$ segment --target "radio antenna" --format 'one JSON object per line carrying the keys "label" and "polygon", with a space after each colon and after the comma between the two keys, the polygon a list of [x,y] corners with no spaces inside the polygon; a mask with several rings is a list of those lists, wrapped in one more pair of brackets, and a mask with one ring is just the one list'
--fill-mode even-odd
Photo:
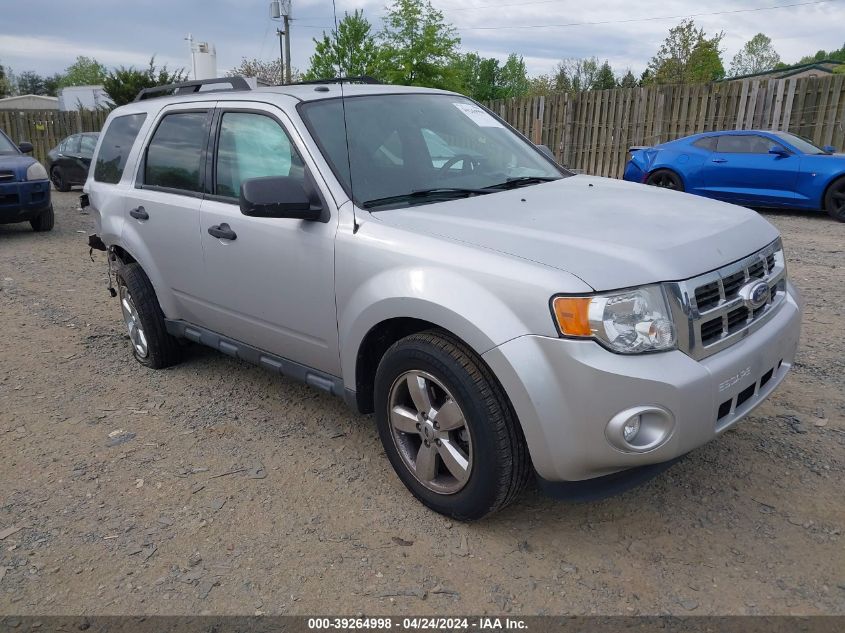
{"label": "radio antenna", "polygon": [[[338,60],[338,73],[337,75],[340,79],[339,83],[341,94],[341,100],[347,161],[352,214],[353,218],[353,234],[357,233],[359,226],[357,219],[354,198],[353,181],[348,126],[345,106],[344,77],[346,73],[340,66],[340,60]],[[334,36],[338,38],[338,18],[336,6],[336,1],[332,0],[335,30]]]}

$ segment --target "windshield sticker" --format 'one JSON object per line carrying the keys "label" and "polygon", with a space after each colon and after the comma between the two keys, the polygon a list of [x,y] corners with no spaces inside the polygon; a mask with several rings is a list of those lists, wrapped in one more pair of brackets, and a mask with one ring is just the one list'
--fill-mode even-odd
{"label": "windshield sticker", "polygon": [[468,103],[453,103],[453,105],[480,127],[501,128],[504,126],[482,108],[474,104]]}

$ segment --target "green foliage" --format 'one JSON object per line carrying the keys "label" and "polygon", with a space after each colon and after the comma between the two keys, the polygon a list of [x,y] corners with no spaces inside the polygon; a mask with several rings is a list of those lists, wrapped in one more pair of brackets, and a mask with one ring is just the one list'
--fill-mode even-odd
{"label": "green foliage", "polygon": [[434,8],[428,0],[394,0],[385,17],[383,30],[379,35],[382,46],[381,62],[383,69],[382,78],[391,83],[445,88],[455,84],[455,79],[450,73],[460,40],[454,27],[445,22],[442,12]]}
{"label": "green foliage", "polygon": [[527,74],[527,70],[523,57],[511,52],[499,73],[499,98],[508,98],[521,97],[527,95],[531,86]]}
{"label": "green foliage", "polygon": [[58,92],[61,87],[61,83],[64,77],[64,75],[60,73],[56,73],[52,75],[44,78],[44,84],[47,96],[57,96]]}
{"label": "green foliage", "polygon": [[[254,58],[250,59],[242,58],[241,63],[236,67],[227,71],[226,76],[231,76],[253,77],[269,85],[280,85],[284,83],[283,78],[283,70],[280,58],[265,61]],[[291,80],[295,82],[302,78],[299,72],[296,68],[291,68]]]}
{"label": "green foliage", "polygon": [[630,69],[628,69],[626,73],[619,82],[619,87],[624,88],[635,88],[639,86],[639,82]]}
{"label": "green foliage", "polygon": [[781,62],[780,56],[774,48],[771,39],[763,33],[759,33],[749,40],[734,57],[731,64],[731,75],[735,76],[760,73],[772,70]]}
{"label": "green foliage", "polygon": [[720,44],[725,34],[720,33],[710,38],[706,37],[704,30],[696,27],[692,19],[682,21],[678,26],[671,29],[666,39],[648,65],[648,76],[643,76],[647,83],[668,84],[690,83],[712,81],[724,78],[725,72],[721,57]]}
{"label": "green foliage", "polygon": [[315,50],[309,61],[310,67],[302,77],[307,80],[330,78],[337,76],[379,76],[380,47],[371,31],[371,24],[359,9],[352,14],[346,13],[330,37],[324,32],[321,40],[314,38]]}
{"label": "green foliage", "polygon": [[92,85],[99,85],[103,84],[108,72],[105,66],[95,59],[84,56],[78,56],[75,62],[66,68],[59,85],[60,88],[69,86]]}
{"label": "green foliage", "polygon": [[555,80],[553,76],[543,74],[529,79],[530,85],[528,95],[532,97],[539,96],[548,96],[556,92],[555,85]]}
{"label": "green foliage", "polygon": [[32,95],[49,95],[46,85],[46,80],[36,72],[32,71],[24,71],[17,75],[16,79],[17,93],[20,95],[34,94]]}
{"label": "green foliage", "polygon": [[605,61],[599,69],[595,78],[592,89],[597,90],[603,90],[616,88],[618,85],[615,75],[608,61]]}
{"label": "green foliage", "polygon": [[842,48],[830,51],[820,50],[814,55],[806,56],[799,60],[798,64],[805,64],[828,60],[845,62],[845,43]]}
{"label": "green foliage", "polygon": [[183,68],[173,72],[168,71],[167,65],[157,68],[154,63],[155,57],[150,60],[148,68],[141,70],[131,67],[121,67],[113,69],[103,81],[104,89],[116,106],[124,105],[133,101],[140,90],[166,84],[176,83],[187,80]]}
{"label": "green foliage", "polygon": [[558,63],[555,72],[555,86],[557,91],[570,92],[579,92],[594,89],[599,73],[600,67],[598,58],[592,57],[583,59],[571,58],[565,59]]}
{"label": "green foliage", "polygon": [[12,91],[12,86],[11,86],[7,76],[7,72],[4,66],[0,63],[0,98],[4,98],[11,95]]}

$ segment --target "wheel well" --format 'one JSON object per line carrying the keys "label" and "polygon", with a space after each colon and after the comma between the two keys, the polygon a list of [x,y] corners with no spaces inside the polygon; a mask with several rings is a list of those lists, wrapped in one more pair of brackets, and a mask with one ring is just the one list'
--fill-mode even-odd
{"label": "wheel well", "polygon": [[839,174],[834,176],[825,188],[822,194],[820,208],[825,211],[825,206],[828,194],[831,188],[838,183],[843,180],[845,180],[845,174]]}
{"label": "wheel well", "polygon": [[371,328],[362,341],[357,354],[355,375],[357,408],[362,413],[372,413],[374,409],[374,387],[375,377],[379,362],[389,347],[399,340],[413,334],[427,330],[439,328],[434,324],[428,321],[412,318],[394,318],[382,322]]}
{"label": "wheel well", "polygon": [[116,245],[110,247],[110,255],[117,259],[123,264],[136,263],[137,261],[130,253],[121,247]]}

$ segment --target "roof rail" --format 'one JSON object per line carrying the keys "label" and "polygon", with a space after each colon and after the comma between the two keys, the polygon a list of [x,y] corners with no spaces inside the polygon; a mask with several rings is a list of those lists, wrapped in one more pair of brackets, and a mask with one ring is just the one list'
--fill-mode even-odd
{"label": "roof rail", "polygon": [[227,77],[197,80],[179,83],[165,85],[142,89],[138,94],[134,100],[135,102],[163,96],[199,93],[201,88],[208,85],[228,84],[230,88],[221,88],[203,92],[211,92],[245,90],[251,90],[251,87],[243,77],[236,76],[234,77]]}
{"label": "roof rail", "polygon": [[340,77],[293,82],[284,85],[301,85],[324,84],[351,83],[372,84],[381,84],[382,82],[370,76],[362,76]]}

